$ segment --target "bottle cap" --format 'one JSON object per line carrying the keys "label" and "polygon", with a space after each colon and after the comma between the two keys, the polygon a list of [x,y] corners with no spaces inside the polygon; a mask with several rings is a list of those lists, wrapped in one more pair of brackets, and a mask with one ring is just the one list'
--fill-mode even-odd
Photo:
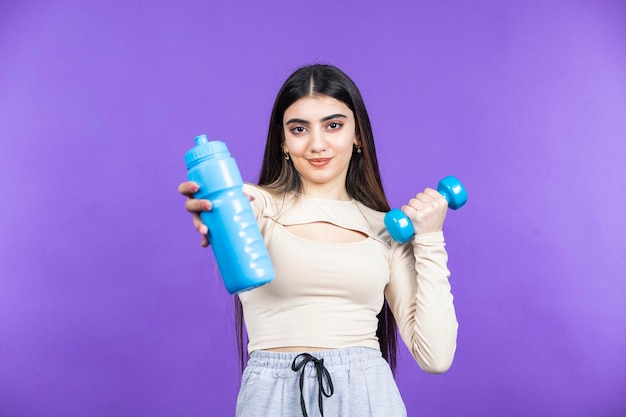
{"label": "bottle cap", "polygon": [[188,169],[200,162],[207,159],[213,158],[217,156],[231,156],[225,143],[220,141],[208,141],[207,135],[203,134],[198,136],[195,138],[196,146],[188,151],[185,155],[185,161]]}

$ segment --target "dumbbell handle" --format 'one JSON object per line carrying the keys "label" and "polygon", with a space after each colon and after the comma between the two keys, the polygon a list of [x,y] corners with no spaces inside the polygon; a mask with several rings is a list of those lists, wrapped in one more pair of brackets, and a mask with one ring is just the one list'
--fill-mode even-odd
{"label": "dumbbell handle", "polygon": [[[387,229],[393,239],[401,243],[409,241],[414,234],[414,230],[411,222],[407,215],[399,209],[393,209],[385,215],[384,221]],[[466,189],[460,181],[455,177],[451,176],[447,176],[438,183],[437,190],[448,202],[448,207],[455,210],[463,206],[467,201],[468,197]]]}

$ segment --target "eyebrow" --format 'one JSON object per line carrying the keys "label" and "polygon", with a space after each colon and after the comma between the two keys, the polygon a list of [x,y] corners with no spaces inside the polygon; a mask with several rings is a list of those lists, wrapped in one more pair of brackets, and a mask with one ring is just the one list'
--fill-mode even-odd
{"label": "eyebrow", "polygon": [[[310,122],[303,119],[293,118],[289,120],[284,124],[295,124],[293,123],[301,124],[310,125]],[[345,118],[348,116],[341,114],[337,113],[339,114],[333,114],[325,117],[320,120],[320,122],[324,122],[332,119],[339,118]]]}

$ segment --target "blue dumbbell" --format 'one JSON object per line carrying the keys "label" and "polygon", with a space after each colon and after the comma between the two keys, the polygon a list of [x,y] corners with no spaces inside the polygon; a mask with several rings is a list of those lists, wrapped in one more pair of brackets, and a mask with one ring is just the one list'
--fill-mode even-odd
{"label": "blue dumbbell", "polygon": [[[387,229],[393,239],[401,243],[404,243],[410,240],[414,234],[414,230],[411,222],[407,215],[399,209],[393,209],[385,215],[384,222]],[[438,192],[444,196],[448,203],[448,207],[455,210],[461,207],[467,202],[468,196],[464,186],[456,177],[448,176],[439,181],[437,188]]]}

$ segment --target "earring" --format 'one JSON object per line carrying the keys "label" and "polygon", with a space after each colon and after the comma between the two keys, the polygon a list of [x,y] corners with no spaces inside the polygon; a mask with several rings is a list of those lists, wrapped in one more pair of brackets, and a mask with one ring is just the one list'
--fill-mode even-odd
{"label": "earring", "polygon": [[288,152],[284,152],[284,156],[285,160],[289,160],[290,159],[289,154]]}
{"label": "earring", "polygon": [[361,145],[359,144],[360,145],[356,145],[357,150],[357,154],[358,152],[360,155],[361,151]]}

